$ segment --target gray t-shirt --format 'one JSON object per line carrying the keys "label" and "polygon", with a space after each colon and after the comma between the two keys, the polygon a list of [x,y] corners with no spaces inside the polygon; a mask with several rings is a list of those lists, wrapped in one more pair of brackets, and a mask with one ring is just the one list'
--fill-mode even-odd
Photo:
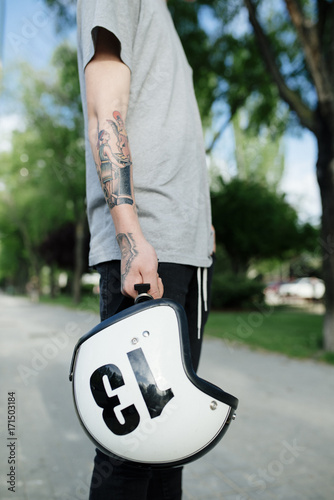
{"label": "gray t-shirt", "polygon": [[97,28],[102,27],[110,31],[119,39],[121,46],[121,59],[131,70],[131,88],[126,123],[133,164],[133,175],[136,204],[143,234],[155,249],[160,262],[170,262],[205,267],[210,266],[213,241],[211,226],[211,212],[206,162],[201,123],[192,81],[192,71],[188,63],[168,9],[165,0],[78,0],[77,11],[78,35],[78,58],[80,81],[86,127],[86,176],[88,217],[91,235],[89,264],[93,266],[98,263],[120,258],[120,252],[116,241],[114,225],[100,185],[87,135],[87,110],[85,99],[84,69],[93,56]]}

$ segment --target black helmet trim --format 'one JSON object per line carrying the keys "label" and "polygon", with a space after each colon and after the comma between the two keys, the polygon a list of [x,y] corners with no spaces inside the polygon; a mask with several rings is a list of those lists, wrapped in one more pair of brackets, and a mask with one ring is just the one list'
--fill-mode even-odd
{"label": "black helmet trim", "polygon": [[[125,462],[137,466],[159,468],[180,466],[196,459],[203,455],[216,445],[226,432],[237,408],[238,404],[238,399],[222,390],[218,387],[198,377],[193,368],[191,360],[190,347],[187,318],[183,307],[174,301],[167,299],[158,299],[142,303],[139,303],[107,319],[99,324],[79,339],[75,347],[71,363],[70,374],[70,380],[73,381],[72,387],[75,404],[75,409],[82,427],[90,439],[102,451],[107,455],[118,461]],[[161,306],[168,306],[172,308],[177,319],[178,324],[181,358],[185,375],[189,379],[191,383],[203,393],[218,401],[223,403],[229,407],[224,420],[219,428],[217,427],[216,432],[206,444],[202,448],[198,448],[194,453],[187,454],[177,459],[166,461],[144,462],[142,459],[136,460],[121,456],[119,450],[116,454],[108,449],[92,435],[86,427],[80,414],[81,408],[78,407],[75,391],[75,385],[74,381],[75,377],[76,362],[79,349],[87,340],[108,327],[113,325],[142,311]]]}
{"label": "black helmet trim", "polygon": [[[127,465],[145,468],[149,467],[153,469],[162,469],[174,467],[179,467],[194,461],[200,458],[211,450],[223,437],[228,429],[229,426],[234,417],[234,409],[231,407],[229,414],[219,430],[212,440],[201,449],[195,453],[184,457],[180,460],[169,462],[166,461],[162,462],[144,462],[132,461],[127,458],[115,454],[106,448],[89,433],[89,432],[83,423],[79,412],[75,404],[75,409],[81,426],[88,437],[95,445],[102,452],[113,460],[119,465],[122,463],[126,463]],[[74,385],[72,388],[74,401],[75,400]]]}
{"label": "black helmet trim", "polygon": [[190,345],[188,331],[188,325],[184,309],[181,305],[174,301],[169,299],[157,299],[150,301],[140,303],[122,311],[98,324],[91,330],[80,338],[75,347],[71,363],[69,378],[71,382],[73,378],[73,373],[76,355],[79,348],[84,342],[102,330],[144,309],[168,305],[173,308],[176,314],[179,325],[182,358],[186,374],[190,381],[203,392],[224,403],[236,410],[238,405],[238,399],[232,395],[224,391],[213,384],[206,381],[197,376],[192,366],[190,350]]}

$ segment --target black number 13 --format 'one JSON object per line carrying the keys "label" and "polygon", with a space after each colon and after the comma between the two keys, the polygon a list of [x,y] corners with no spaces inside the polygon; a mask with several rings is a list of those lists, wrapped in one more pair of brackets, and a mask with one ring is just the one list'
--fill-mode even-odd
{"label": "black number 13", "polygon": [[[115,414],[115,407],[121,404],[118,395],[108,396],[103,381],[103,377],[107,376],[112,390],[119,388],[125,384],[121,371],[116,365],[110,364],[106,364],[95,370],[90,379],[90,385],[92,394],[97,405],[103,409],[102,416],[108,428],[116,435],[125,435],[130,433],[136,429],[140,421],[140,416],[134,404],[131,405],[121,410],[124,419],[124,423],[120,423]],[[143,352],[140,348],[127,353],[128,358],[134,373],[140,390],[147,407],[149,414],[152,419],[159,416],[167,404],[174,396],[172,389],[160,390],[157,385],[156,381]]]}

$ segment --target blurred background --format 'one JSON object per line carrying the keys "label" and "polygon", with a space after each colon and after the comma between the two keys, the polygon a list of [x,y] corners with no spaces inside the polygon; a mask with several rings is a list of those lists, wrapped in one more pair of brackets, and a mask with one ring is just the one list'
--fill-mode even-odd
{"label": "blurred background", "polygon": [[[328,128],[325,113],[333,103],[333,88],[325,92],[330,69],[329,61],[333,43],[334,4],[325,0],[296,2],[233,0],[200,0],[193,2],[170,0],[168,5],[193,70],[194,84],[202,118],[211,188],[213,219],[216,235],[216,267],[212,296],[212,313],[208,326],[209,334],[230,338],[226,327],[233,316],[256,311],[268,320],[249,335],[234,335],[234,340],[257,344],[268,349],[281,350],[285,337],[298,336],[289,355],[314,357],[334,361],[334,320],[332,300],[334,287],[333,245],[334,239],[334,209],[327,201],[334,193],[334,185],[318,185],[316,171],[325,172],[330,161],[323,152],[329,150],[334,138],[318,132]],[[83,123],[76,57],[75,0],[0,0],[1,115],[0,124],[0,289],[5,294],[27,295],[34,301],[53,301],[98,310],[98,276],[87,267],[89,238],[85,208],[85,177]],[[318,36],[317,56],[323,64],[314,65],[309,52],[311,36]],[[304,23],[310,31],[297,28]],[[321,206],[327,206],[325,220]],[[277,314],[283,323],[277,328]]]}

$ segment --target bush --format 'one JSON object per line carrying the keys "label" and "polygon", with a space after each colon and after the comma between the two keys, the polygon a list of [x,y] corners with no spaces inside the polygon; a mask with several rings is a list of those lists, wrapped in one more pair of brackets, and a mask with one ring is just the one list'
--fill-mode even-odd
{"label": "bush", "polygon": [[213,309],[232,308],[251,308],[264,303],[264,294],[263,292],[265,285],[257,280],[252,280],[243,275],[238,275],[224,272],[226,273],[215,273],[213,277],[212,288],[211,305]]}

